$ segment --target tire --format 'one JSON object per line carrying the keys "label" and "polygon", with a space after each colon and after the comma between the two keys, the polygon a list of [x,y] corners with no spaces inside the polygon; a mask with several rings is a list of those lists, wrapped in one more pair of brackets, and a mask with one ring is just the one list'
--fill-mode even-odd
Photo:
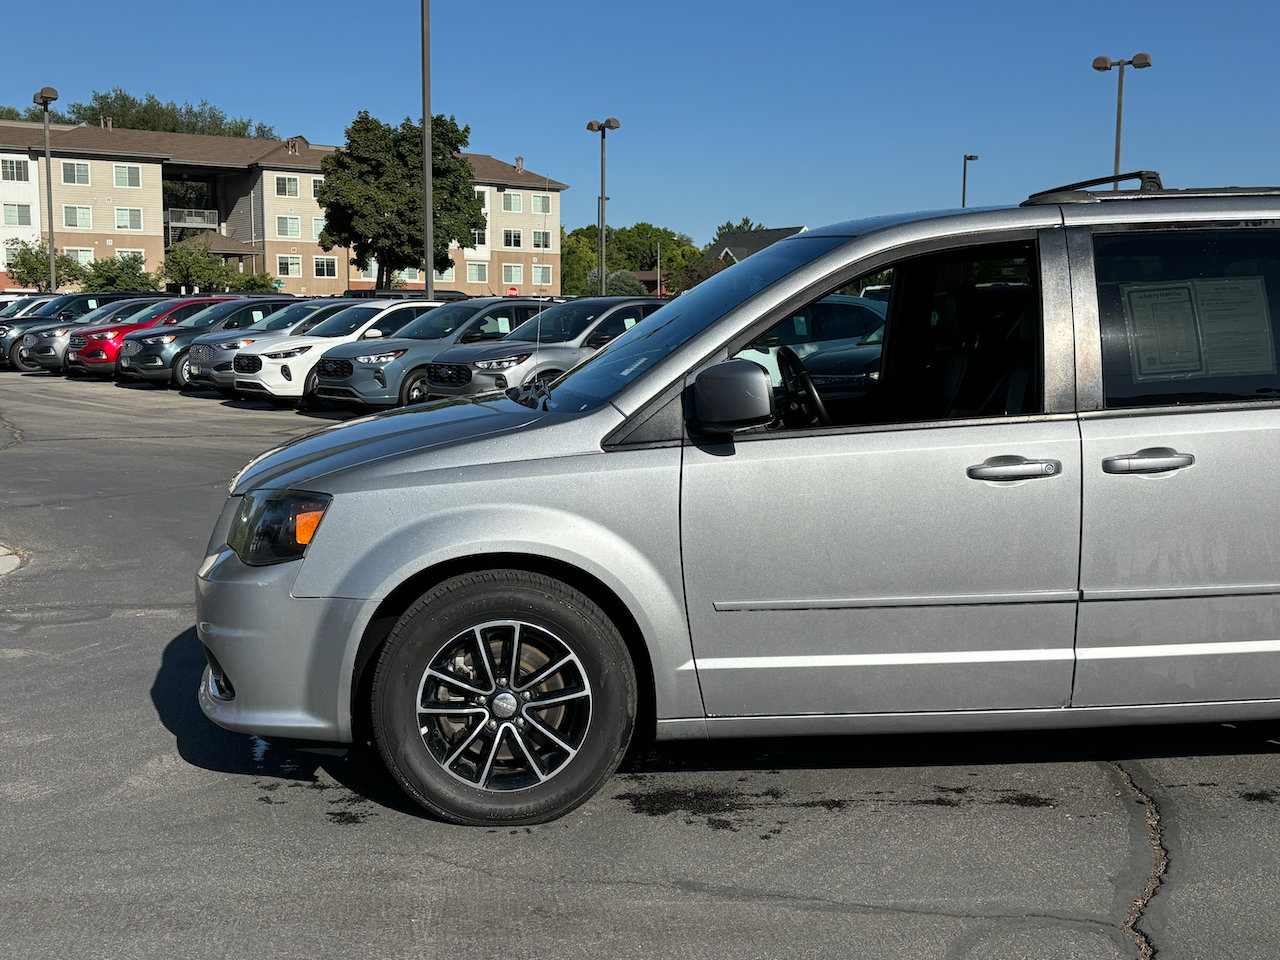
{"label": "tire", "polygon": [[14,343],[10,349],[9,356],[9,363],[13,370],[25,373],[37,372],[41,369],[40,365],[33,360],[25,359],[21,356],[21,337]]}
{"label": "tire", "polygon": [[465,825],[534,824],[560,817],[592,796],[616,769],[631,740],[637,708],[637,677],[624,640],[602,610],[584,594],[552,578],[515,569],[460,575],[428,591],[396,622],[375,665],[369,707],[375,744],[388,771],[413,800],[434,816]]}
{"label": "tire", "polygon": [[305,381],[302,396],[297,402],[298,409],[315,411],[327,408],[327,401],[317,396],[316,391],[318,384],[318,372],[313,368],[308,374]]}
{"label": "tire", "polygon": [[424,402],[428,399],[426,391],[427,379],[425,370],[420,369],[410,371],[405,377],[401,387],[399,403],[403,406]]}
{"label": "tire", "polygon": [[175,358],[172,369],[172,382],[177,389],[184,390],[190,388],[192,382],[189,370],[189,351],[183,351]]}

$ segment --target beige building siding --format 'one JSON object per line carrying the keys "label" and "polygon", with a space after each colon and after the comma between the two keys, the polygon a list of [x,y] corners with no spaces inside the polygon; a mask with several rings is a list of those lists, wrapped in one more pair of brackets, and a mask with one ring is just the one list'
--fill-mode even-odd
{"label": "beige building siding", "polygon": [[[114,257],[117,249],[143,251],[145,269],[152,271],[159,267],[164,258],[164,215],[161,164],[125,158],[100,159],[56,155],[52,158],[53,168],[54,243],[61,250],[92,250],[94,261]],[[89,226],[66,226],[68,206],[89,211]],[[63,163],[78,165],[75,173],[88,172],[88,183],[64,183]],[[116,186],[115,167],[123,167],[122,180],[137,179],[138,186]],[[44,161],[42,156],[38,161],[41,187],[45,183]],[[117,224],[138,224],[139,230]],[[48,233],[46,228],[41,232],[47,241]]]}
{"label": "beige building siding", "polygon": [[[341,293],[347,289],[346,253],[341,247],[327,252],[321,249],[316,239],[324,217],[324,211],[314,198],[314,183],[323,182],[319,172],[268,170],[261,173],[261,190],[267,265],[267,272],[282,283],[284,292],[322,296]],[[280,269],[279,257],[283,257],[298,257],[301,276],[286,276]],[[317,276],[317,260],[333,259],[335,277]],[[297,184],[297,196],[279,195],[276,178],[283,178],[286,191],[294,180]],[[296,227],[297,236],[291,235]]]}

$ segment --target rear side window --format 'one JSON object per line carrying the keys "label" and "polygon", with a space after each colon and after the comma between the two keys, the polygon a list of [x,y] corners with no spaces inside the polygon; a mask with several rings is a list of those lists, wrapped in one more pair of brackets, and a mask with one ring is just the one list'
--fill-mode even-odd
{"label": "rear side window", "polygon": [[1096,235],[1094,243],[1103,354],[1104,404],[1109,408],[1262,400],[1280,398],[1280,364],[1276,361],[1280,335],[1270,303],[1280,304],[1280,230],[1177,231]]}

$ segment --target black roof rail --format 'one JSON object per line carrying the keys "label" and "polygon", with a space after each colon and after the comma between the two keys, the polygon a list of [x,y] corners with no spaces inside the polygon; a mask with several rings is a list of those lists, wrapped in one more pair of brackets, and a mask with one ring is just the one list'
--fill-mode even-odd
{"label": "black roof rail", "polygon": [[[1158,193],[1164,190],[1160,174],[1155,171],[1144,170],[1093,179],[1060,186],[1031,194],[1022,206],[1064,202],[1094,202],[1101,199],[1101,195],[1088,192],[1088,188],[1108,184],[1117,184],[1131,180],[1139,180],[1138,193]],[[1125,191],[1125,197],[1130,196],[1133,191]]]}

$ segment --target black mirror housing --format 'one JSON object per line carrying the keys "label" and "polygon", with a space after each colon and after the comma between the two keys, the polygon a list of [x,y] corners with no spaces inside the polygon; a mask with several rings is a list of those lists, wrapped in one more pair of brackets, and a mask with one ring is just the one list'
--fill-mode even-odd
{"label": "black mirror housing", "polygon": [[775,417],[773,386],[768,373],[763,366],[750,360],[736,359],[716,364],[698,375],[693,386],[693,401],[689,426],[700,433],[725,434],[771,422]]}

